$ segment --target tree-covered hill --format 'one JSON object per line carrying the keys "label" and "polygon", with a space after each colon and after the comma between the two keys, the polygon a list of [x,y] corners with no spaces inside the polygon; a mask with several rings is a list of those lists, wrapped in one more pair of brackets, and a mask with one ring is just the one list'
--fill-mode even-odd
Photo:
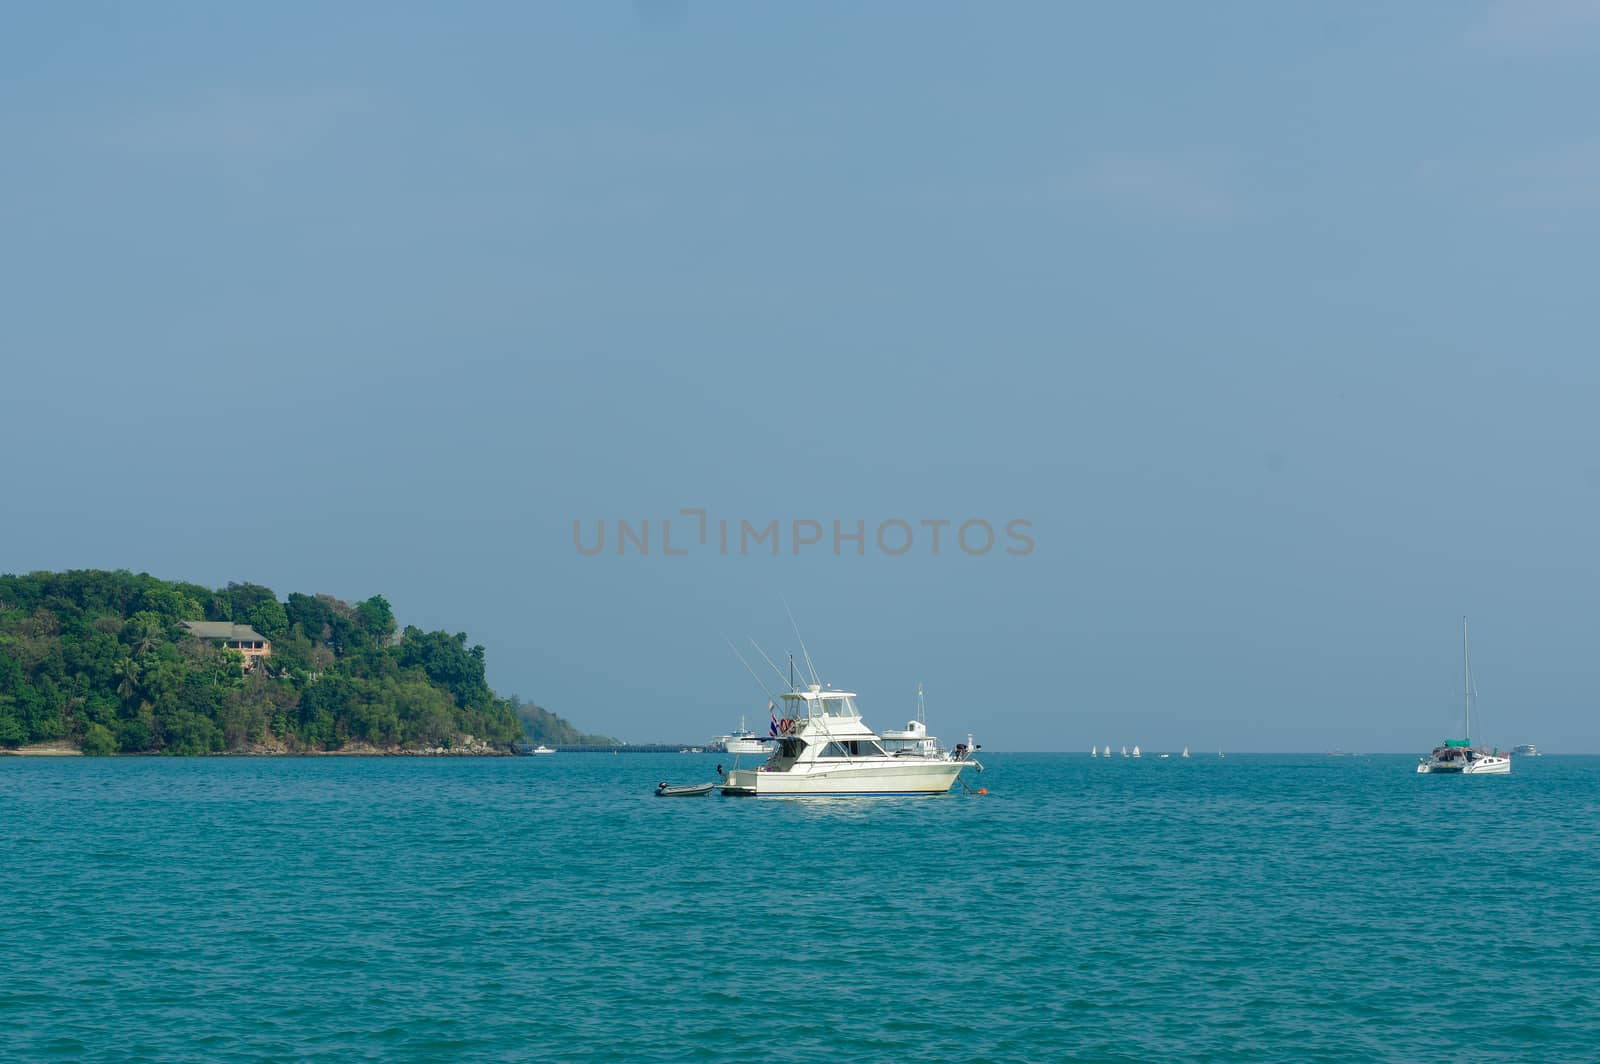
{"label": "tree-covered hill", "polygon": [[511,699],[512,706],[530,742],[557,745],[615,745],[617,740],[601,735],[584,734],[564,719],[549,711],[532,703],[523,703],[513,695]]}
{"label": "tree-covered hill", "polygon": [[[236,583],[219,590],[119,570],[0,575],[0,746],[64,739],[81,743],[85,752],[197,754],[249,750],[322,751],[362,742],[378,748],[457,748],[469,741],[502,745],[524,738],[556,742],[575,729],[549,713],[550,734],[525,731],[519,701],[499,698],[486,684],[483,646],[469,646],[466,633],[397,629],[391,606],[380,595],[352,604],[327,595],[291,594],[281,603],[269,587]],[[226,621],[249,626],[271,642],[271,655],[247,671],[241,653],[185,630],[184,621]]]}

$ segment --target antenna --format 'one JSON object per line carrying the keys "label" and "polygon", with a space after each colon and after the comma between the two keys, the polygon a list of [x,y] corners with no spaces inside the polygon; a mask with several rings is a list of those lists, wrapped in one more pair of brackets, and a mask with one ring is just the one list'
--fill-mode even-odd
{"label": "antenna", "polygon": [[784,598],[780,596],[802,650],[802,654],[813,684],[820,684],[813,662],[805,645],[792,612]]}
{"label": "antenna", "polygon": [[776,700],[776,697],[742,655],[731,641],[724,640],[730,648],[735,654],[750,673],[764,692],[768,694],[769,699]]}
{"label": "antenna", "polygon": [[[751,637],[750,641],[760,655],[779,677],[783,680],[783,673],[771,660]],[[791,674],[789,681],[790,690],[794,688]]]}

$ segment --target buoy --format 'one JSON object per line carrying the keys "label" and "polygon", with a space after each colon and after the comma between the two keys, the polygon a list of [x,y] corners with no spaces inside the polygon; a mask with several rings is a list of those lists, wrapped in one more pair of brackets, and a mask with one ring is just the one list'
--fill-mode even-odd
{"label": "buoy", "polygon": [[980,795],[987,795],[987,789],[983,787],[980,787],[977,793]]}

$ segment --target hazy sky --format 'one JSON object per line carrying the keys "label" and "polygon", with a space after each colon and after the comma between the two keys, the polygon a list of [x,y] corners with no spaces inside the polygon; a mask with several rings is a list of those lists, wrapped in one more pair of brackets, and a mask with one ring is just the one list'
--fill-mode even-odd
{"label": "hazy sky", "polygon": [[[491,681],[589,728],[637,741],[701,739],[765,712],[765,697],[723,643],[754,635],[776,659],[793,648],[786,597],[827,682],[859,691],[869,723],[904,721],[923,682],[933,731],[998,749],[1085,750],[1090,743],[1198,750],[1423,750],[1460,728],[1460,617],[1469,614],[1486,741],[1600,751],[1598,248],[1600,232],[1600,4],[1586,0],[1410,4],[758,5],[641,3],[7,5],[0,27],[0,571],[121,566],[171,578],[390,598],[402,622],[465,631],[488,646]],[[987,520],[999,535],[989,553],[931,552],[929,520]],[[708,511],[708,545],[663,557],[659,521],[690,543],[683,507]],[[739,521],[782,522],[780,552],[737,550]],[[651,523],[650,554],[615,552],[616,520]],[[832,521],[866,523],[865,556],[833,554]],[[873,532],[895,518],[912,526],[912,549],[891,557]],[[819,521],[824,543],[791,551],[793,520]],[[603,518],[608,549],[590,558],[574,548],[575,519],[590,541]],[[1010,520],[1030,521],[1031,553],[1005,554]],[[734,522],[729,555],[717,551],[716,521]]]}

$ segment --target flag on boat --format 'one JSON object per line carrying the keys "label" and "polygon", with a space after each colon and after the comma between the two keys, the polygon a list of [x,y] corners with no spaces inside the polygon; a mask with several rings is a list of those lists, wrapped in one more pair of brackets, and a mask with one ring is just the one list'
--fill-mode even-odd
{"label": "flag on boat", "polygon": [[769,700],[769,712],[770,720],[769,735],[775,737],[779,734],[778,722],[774,712],[775,708],[774,703]]}

